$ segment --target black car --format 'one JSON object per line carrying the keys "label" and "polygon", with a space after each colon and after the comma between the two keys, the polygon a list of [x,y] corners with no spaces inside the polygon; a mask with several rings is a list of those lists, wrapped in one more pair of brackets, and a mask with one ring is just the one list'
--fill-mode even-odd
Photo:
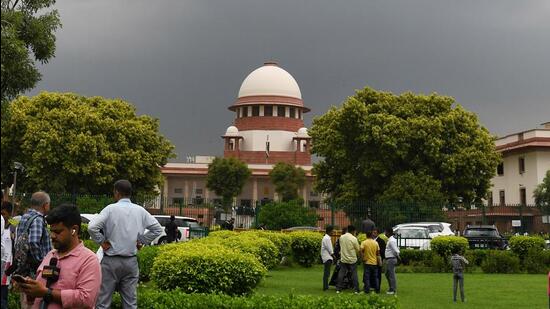
{"label": "black car", "polygon": [[464,231],[463,236],[468,240],[470,249],[507,249],[507,241],[497,230],[496,226],[492,225],[468,225]]}

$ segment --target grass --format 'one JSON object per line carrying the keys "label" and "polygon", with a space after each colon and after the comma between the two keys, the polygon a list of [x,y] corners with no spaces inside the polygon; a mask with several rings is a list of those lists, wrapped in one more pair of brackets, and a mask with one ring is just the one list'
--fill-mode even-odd
{"label": "grass", "polygon": [[[466,303],[453,304],[452,299],[452,275],[443,273],[397,273],[398,297],[401,308],[438,308],[488,308],[492,309],[509,308],[519,309],[524,308],[548,308],[547,281],[546,275],[517,274],[485,274],[481,273],[465,274],[465,287]],[[282,267],[271,271],[256,290],[257,294],[278,295],[291,293],[296,294],[319,295],[336,295],[333,287],[328,291],[322,292],[322,266],[318,265],[311,268],[291,267]],[[383,297],[393,297],[384,294],[387,289],[387,281],[383,277],[382,282],[382,291]],[[358,268],[359,274],[360,288],[362,288],[362,268]]]}

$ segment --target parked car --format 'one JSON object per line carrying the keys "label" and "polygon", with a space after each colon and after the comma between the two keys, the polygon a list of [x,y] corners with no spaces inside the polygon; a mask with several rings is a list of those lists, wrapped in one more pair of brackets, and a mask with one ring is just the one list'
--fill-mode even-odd
{"label": "parked car", "polygon": [[98,214],[81,214],[81,220],[83,224],[89,224],[89,222]]}
{"label": "parked car", "polygon": [[507,241],[498,231],[495,225],[468,225],[464,231],[463,236],[468,239],[469,247],[472,249],[506,249],[508,246]]}
{"label": "parked car", "polygon": [[424,227],[428,228],[429,238],[433,238],[437,236],[453,236],[454,232],[452,231],[450,223],[442,222],[414,222],[412,223],[406,223],[397,225],[394,229],[401,227]]}
{"label": "parked car", "polygon": [[422,226],[395,226],[393,229],[397,239],[398,246],[401,248],[413,248],[422,250],[426,250],[430,249],[430,243],[431,239],[428,227]]}
{"label": "parked car", "polygon": [[[189,217],[175,216],[175,222],[178,227],[178,241],[186,241],[192,238],[195,238],[195,235],[191,235],[191,230],[204,230],[204,228],[199,224],[197,219]],[[170,222],[170,215],[153,215],[158,221],[163,228]],[[163,244],[167,242],[167,238],[164,228],[160,236],[159,236],[151,242],[151,245]]]}

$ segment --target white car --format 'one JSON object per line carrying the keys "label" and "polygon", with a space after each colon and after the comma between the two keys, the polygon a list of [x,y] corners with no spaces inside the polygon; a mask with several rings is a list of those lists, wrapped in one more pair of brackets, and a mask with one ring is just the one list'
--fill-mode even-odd
{"label": "white car", "polygon": [[81,214],[81,220],[83,224],[89,224],[89,222],[98,214]]}
{"label": "white car", "polygon": [[396,237],[398,246],[401,248],[411,248],[423,250],[427,250],[430,249],[430,244],[431,238],[429,234],[429,230],[427,227],[417,226],[397,226],[393,228]]}
{"label": "white car", "polygon": [[400,224],[394,227],[394,229],[401,227],[424,227],[428,229],[429,237],[433,238],[437,236],[453,236],[454,234],[451,228],[451,224],[444,222],[416,222],[412,223],[408,223]]}
{"label": "white car", "polygon": [[[199,224],[197,219],[189,217],[175,216],[175,222],[178,227],[178,241],[186,241],[190,239],[190,228],[202,228]],[[167,236],[165,232],[164,228],[170,221],[170,215],[155,215],[152,217],[155,217],[163,228],[161,235],[154,239],[151,243],[151,245],[157,245],[167,243]]]}

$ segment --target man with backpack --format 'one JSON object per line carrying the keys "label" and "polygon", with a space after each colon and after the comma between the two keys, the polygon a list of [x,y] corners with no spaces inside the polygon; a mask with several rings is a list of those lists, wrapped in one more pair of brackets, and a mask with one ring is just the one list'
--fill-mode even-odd
{"label": "man with backpack", "polygon": [[[21,218],[16,230],[17,237],[15,243],[13,260],[13,264],[10,270],[10,274],[17,274],[21,276],[34,278],[38,267],[44,258],[52,248],[49,233],[46,227],[44,216],[50,209],[50,196],[45,192],[39,191],[32,194],[30,202],[31,207]],[[25,294],[21,292],[21,308],[28,308]]]}

